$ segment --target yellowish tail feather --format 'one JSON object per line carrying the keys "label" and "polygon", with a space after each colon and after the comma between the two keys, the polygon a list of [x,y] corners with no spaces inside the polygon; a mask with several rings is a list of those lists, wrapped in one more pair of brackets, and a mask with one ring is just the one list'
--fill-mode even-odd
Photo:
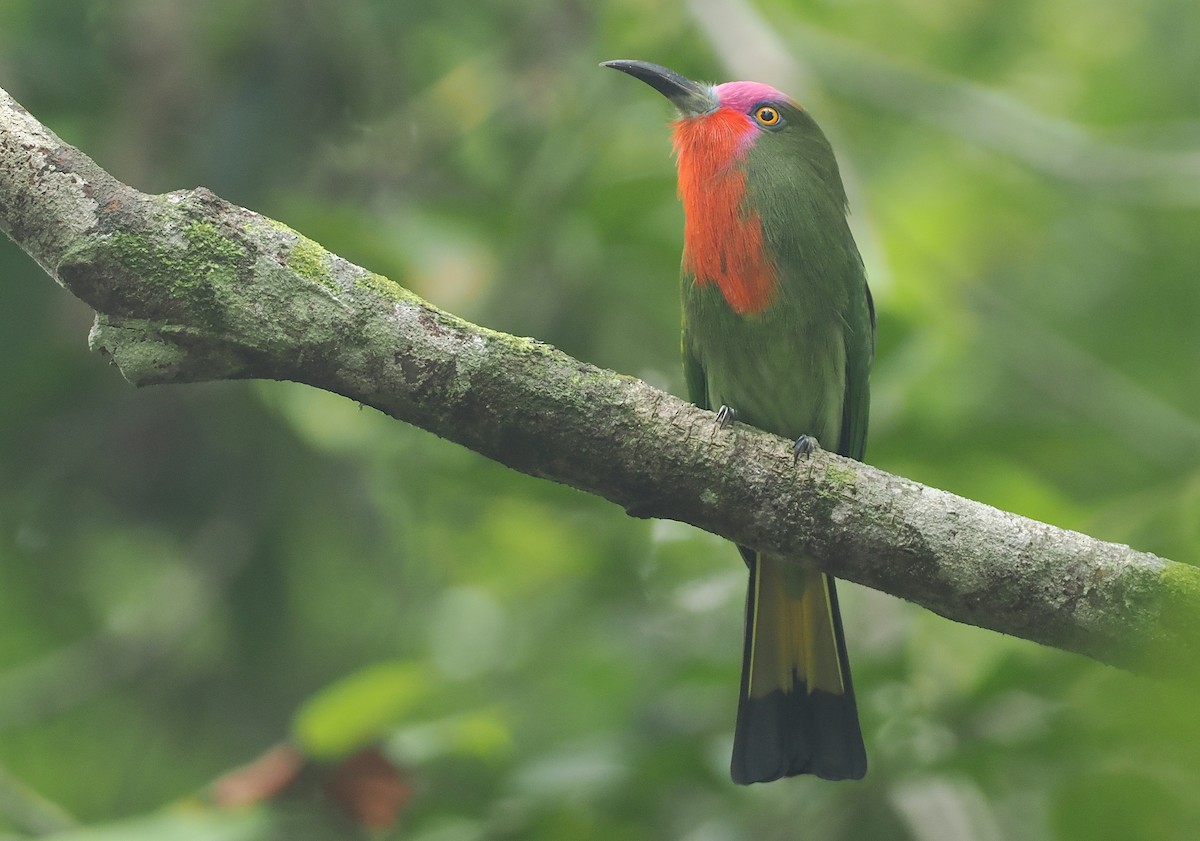
{"label": "yellowish tail feather", "polygon": [[808,773],[827,779],[859,779],[866,773],[866,759],[846,653],[834,581],[823,574],[742,549],[750,570],[742,680],[731,765],[733,780],[743,784]]}
{"label": "yellowish tail feather", "polygon": [[838,695],[844,694],[845,689],[830,598],[828,577],[818,571],[801,569],[781,563],[769,556],[760,555],[757,560],[757,574],[753,576],[752,611],[748,694],[754,698],[763,697],[775,688],[790,693],[795,684],[803,682],[808,692],[820,689]]}

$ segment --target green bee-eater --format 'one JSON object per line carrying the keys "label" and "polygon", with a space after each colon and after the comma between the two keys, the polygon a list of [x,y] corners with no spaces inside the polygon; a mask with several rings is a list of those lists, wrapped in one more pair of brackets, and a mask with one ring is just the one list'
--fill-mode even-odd
{"label": "green bee-eater", "polygon": [[[680,194],[686,217],[682,266],[683,356],[689,396],[700,407],[716,409],[723,426],[733,418],[794,440],[797,456],[811,451],[815,440],[855,460],[864,456],[869,406],[868,378],[874,350],[875,318],[863,264],[847,223],[847,200],[831,145],[810,115],[793,100],[768,85],[736,81],[715,86],[697,83],[660,66],[634,60],[605,63],[645,82],[668,98],[682,115],[673,125]],[[866,772],[866,761],[834,583],[828,576],[739,546],[750,572],[741,686],[731,767],[733,781],[744,784],[809,773],[828,779],[860,779]]]}

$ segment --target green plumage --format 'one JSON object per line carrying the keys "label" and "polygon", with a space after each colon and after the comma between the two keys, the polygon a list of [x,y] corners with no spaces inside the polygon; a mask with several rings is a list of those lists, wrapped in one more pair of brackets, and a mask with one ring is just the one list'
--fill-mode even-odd
{"label": "green plumage", "polygon": [[[859,460],[864,456],[869,406],[868,376],[874,349],[874,313],[862,263],[846,220],[846,199],[831,146],[813,120],[800,109],[778,102],[785,124],[779,131],[762,131],[744,157],[746,184],[743,212],[759,216],[766,258],[775,270],[777,286],[770,304],[756,314],[740,315],[729,306],[717,283],[698,284],[686,271],[682,281],[685,371],[691,400],[713,410],[723,405],[734,409],[738,420],[794,440],[806,434],[839,453]],[[867,769],[833,581],[820,573],[805,573],[742,549],[751,573],[743,672],[732,772],[737,783],[763,781],[810,772],[829,779],[861,778]]]}

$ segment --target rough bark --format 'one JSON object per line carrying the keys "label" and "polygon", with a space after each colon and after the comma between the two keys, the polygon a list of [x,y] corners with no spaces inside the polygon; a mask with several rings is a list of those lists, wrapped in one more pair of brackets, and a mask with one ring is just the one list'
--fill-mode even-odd
{"label": "rough bark", "polygon": [[518,470],[604,496],[636,516],[678,519],[748,546],[795,558],[813,557],[826,571],[923,605],[943,616],[1075,652],[1137,671],[1166,674],[1200,658],[1200,569],[1020,517],[822,451],[794,463],[789,442],[741,425],[720,431],[712,415],[635,379],[582,363],[546,344],[481,328],[431,306],[397,284],[340,258],[281,223],[228,203],[204,189],[149,196],[120,183],[56,136],[0,90],[0,227],[59,283],[96,311],[90,346],[111,358],[134,385],[254,377],[297,381],[335,392],[440,435]]}

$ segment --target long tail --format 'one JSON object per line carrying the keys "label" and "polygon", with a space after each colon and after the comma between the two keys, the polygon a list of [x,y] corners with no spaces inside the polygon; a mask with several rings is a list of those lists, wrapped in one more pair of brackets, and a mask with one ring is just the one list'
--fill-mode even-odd
{"label": "long tail", "polygon": [[772,558],[741,549],[750,569],[741,688],[731,767],[733,782],[747,784],[807,773],[829,780],[861,779],[866,773],[866,755],[857,714],[834,580],[820,572],[795,569]]}

